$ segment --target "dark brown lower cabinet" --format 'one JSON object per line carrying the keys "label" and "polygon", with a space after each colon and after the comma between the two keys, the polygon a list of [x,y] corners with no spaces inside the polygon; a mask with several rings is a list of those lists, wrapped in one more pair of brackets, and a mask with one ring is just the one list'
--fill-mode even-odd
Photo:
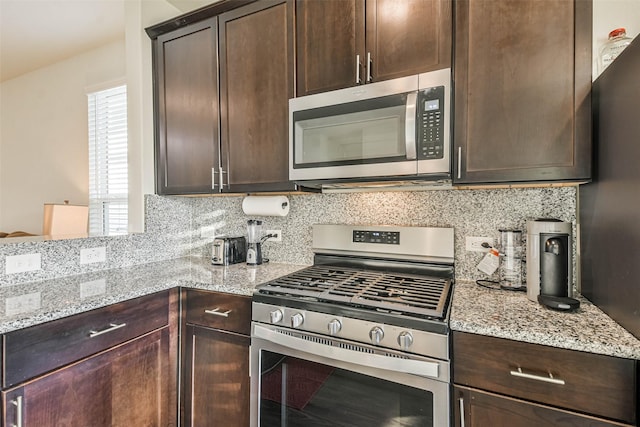
{"label": "dark brown lower cabinet", "polygon": [[247,427],[249,423],[250,386],[249,375],[249,353],[250,337],[240,334],[191,325],[186,326],[186,338],[185,413],[186,426],[203,426]]}
{"label": "dark brown lower cabinet", "polygon": [[62,426],[69,427],[168,426],[175,425],[175,414],[171,414],[171,385],[170,347],[169,328],[165,327],[24,383],[2,393],[5,418],[3,425],[21,427],[57,427]]}
{"label": "dark brown lower cabinet", "polygon": [[564,426],[571,427],[596,427],[631,426],[627,424],[621,424],[525,401],[465,387],[454,386],[454,412],[455,426],[466,427],[560,427]]}

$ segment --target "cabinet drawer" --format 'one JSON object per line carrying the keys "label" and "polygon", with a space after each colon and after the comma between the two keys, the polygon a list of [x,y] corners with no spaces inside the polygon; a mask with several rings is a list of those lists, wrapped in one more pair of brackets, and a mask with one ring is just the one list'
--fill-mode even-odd
{"label": "cabinet drawer", "polygon": [[3,386],[7,388],[39,375],[114,346],[168,324],[168,290],[150,295],[115,304],[84,313],[8,333],[4,337],[5,372]]}
{"label": "cabinet drawer", "polygon": [[635,361],[600,355],[465,333],[455,332],[453,338],[454,383],[460,384],[538,402],[632,423],[636,421],[636,382]]}
{"label": "cabinet drawer", "polygon": [[246,296],[207,291],[191,290],[187,290],[186,295],[186,319],[187,323],[234,332],[246,335],[250,335],[251,313],[251,298]]}

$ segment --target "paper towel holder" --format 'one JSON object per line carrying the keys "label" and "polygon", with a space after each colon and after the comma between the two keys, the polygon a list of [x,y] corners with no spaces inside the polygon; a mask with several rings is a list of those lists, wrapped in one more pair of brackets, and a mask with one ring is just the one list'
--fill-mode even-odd
{"label": "paper towel holder", "polygon": [[279,216],[283,217],[288,214],[290,207],[290,202],[286,196],[247,196],[243,199],[242,206],[243,211],[246,215],[261,216]]}

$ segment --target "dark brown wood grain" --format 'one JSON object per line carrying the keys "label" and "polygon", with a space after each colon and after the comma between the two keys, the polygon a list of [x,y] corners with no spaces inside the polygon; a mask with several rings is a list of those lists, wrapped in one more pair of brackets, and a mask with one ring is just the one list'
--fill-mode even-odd
{"label": "dark brown wood grain", "polygon": [[[609,427],[627,425],[566,411],[507,397],[468,388],[455,386],[454,391],[455,426],[476,427],[578,427]],[[464,414],[464,425],[460,420]],[[461,415],[461,403],[464,409]]]}
{"label": "dark brown wood grain", "polygon": [[[168,322],[168,291],[163,291],[158,293],[130,300],[80,314],[4,334],[5,375],[3,387],[8,387],[104,350],[158,328],[166,326]],[[123,323],[127,326],[92,338],[88,336],[91,331],[102,331],[114,324],[118,325]]]}
{"label": "dark brown wood grain", "polygon": [[185,397],[187,401],[184,407],[189,408],[186,415],[186,425],[193,426],[213,427],[213,426],[244,427],[249,426],[250,400],[249,355],[250,338],[247,336],[189,325],[186,330],[187,342],[186,357],[187,363],[185,380],[188,393]]}
{"label": "dark brown wood grain", "polygon": [[223,191],[234,192],[237,186],[268,184],[272,189],[275,184],[281,184],[281,190],[293,190],[293,184],[288,181],[288,99],[294,95],[293,30],[293,0],[282,0],[253,3],[219,16],[221,118],[222,138],[222,163],[225,173]]}
{"label": "dark brown wood grain", "polygon": [[[187,323],[202,326],[249,335],[251,324],[251,297],[225,293],[189,289],[186,292],[186,304],[185,315]],[[221,313],[230,310],[228,317],[220,316],[206,313],[205,310],[212,310],[217,308]]]}
{"label": "dark brown wood grain", "polygon": [[[631,423],[636,423],[636,407],[637,401],[635,361],[590,353],[581,352],[466,333],[453,332],[453,376],[455,384],[486,390],[532,401]],[[551,373],[554,378],[565,380],[564,386],[531,379],[516,377],[509,373],[520,368],[523,372],[545,377]]]}
{"label": "dark brown wood grain", "polygon": [[450,0],[366,0],[366,51],[371,53],[373,81],[380,81],[450,67],[452,50],[452,5]]}
{"label": "dark brown wood grain", "polygon": [[[328,1],[296,0],[296,47],[297,53],[296,62],[297,96],[305,95],[354,86],[356,82],[356,55],[360,55],[362,65],[364,62],[365,46],[364,42],[365,30],[364,0]],[[360,66],[360,77],[365,76]]]}
{"label": "dark brown wood grain", "polygon": [[[591,78],[591,1],[557,0],[546,2],[543,8],[537,0],[461,0],[455,2],[455,91],[454,160],[456,183],[520,182],[556,180],[588,180],[591,176],[590,152],[591,148],[590,94]],[[458,151],[462,153],[458,168]]]}
{"label": "dark brown wood grain", "polygon": [[156,190],[158,194],[214,193],[212,186],[212,169],[218,169],[219,137],[219,108],[217,46],[217,21],[215,17],[162,35],[154,41],[154,61],[156,172]]}
{"label": "dark brown wood grain", "polygon": [[3,393],[3,402],[5,409],[5,426],[16,425],[16,408],[10,401],[22,396],[22,422],[24,426],[54,427],[61,426],[90,426],[99,427],[122,426],[166,426],[175,425],[175,420],[169,418],[171,406],[175,406],[170,394],[169,335],[168,328],[164,328],[56,371]]}

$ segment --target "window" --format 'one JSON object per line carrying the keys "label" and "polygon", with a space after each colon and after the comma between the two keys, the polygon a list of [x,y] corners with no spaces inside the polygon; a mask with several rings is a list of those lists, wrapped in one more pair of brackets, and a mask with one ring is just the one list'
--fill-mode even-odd
{"label": "window", "polygon": [[88,94],[89,140],[89,232],[93,234],[120,234],[128,232],[128,179],[127,146],[127,100],[126,85],[103,90]]}

